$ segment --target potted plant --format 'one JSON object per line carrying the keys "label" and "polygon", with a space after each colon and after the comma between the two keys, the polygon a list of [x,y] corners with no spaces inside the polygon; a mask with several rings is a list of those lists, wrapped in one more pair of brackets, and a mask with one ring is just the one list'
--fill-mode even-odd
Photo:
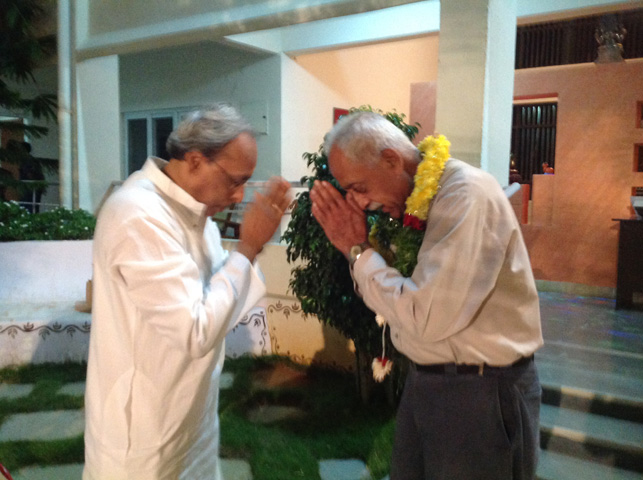
{"label": "potted plant", "polygon": [[[316,180],[328,181],[343,192],[338,183],[330,173],[327,158],[321,146],[318,151],[301,155],[313,171],[312,175],[303,177],[300,183],[309,189],[298,195],[289,226],[281,238],[287,242],[286,254],[289,263],[302,262],[291,270],[290,288],[299,300],[305,315],[316,315],[319,320],[335,328],[354,342],[356,350],[358,386],[363,401],[368,401],[374,388],[371,366],[373,359],[382,354],[383,342],[382,329],[377,325],[374,314],[355,292],[347,261],[344,257],[327,239],[321,227],[312,215],[309,192]],[[387,395],[391,402],[400,390],[405,363],[393,347],[387,332],[384,338],[387,357],[393,360],[394,369],[386,384]],[[405,123],[405,115],[394,112],[385,113],[378,111],[399,128],[411,139],[418,133],[418,126]],[[369,212],[367,219],[370,226],[382,215],[387,215],[380,212]],[[370,105],[351,110],[372,110]]]}

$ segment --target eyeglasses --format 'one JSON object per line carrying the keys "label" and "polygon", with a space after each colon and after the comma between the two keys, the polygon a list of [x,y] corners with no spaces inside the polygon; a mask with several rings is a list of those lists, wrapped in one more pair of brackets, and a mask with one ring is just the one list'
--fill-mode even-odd
{"label": "eyeglasses", "polygon": [[231,190],[235,190],[244,186],[250,178],[245,177],[241,178],[236,178],[230,174],[228,172],[225,168],[220,165],[217,161],[211,162],[218,167],[227,179],[228,186]]}

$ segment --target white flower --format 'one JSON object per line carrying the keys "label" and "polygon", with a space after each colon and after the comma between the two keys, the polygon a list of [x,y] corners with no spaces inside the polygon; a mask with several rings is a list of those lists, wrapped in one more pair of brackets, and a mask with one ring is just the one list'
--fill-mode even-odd
{"label": "white flower", "polygon": [[391,371],[393,362],[386,357],[377,357],[373,359],[372,366],[373,372],[373,376],[376,381],[381,383],[384,379]]}

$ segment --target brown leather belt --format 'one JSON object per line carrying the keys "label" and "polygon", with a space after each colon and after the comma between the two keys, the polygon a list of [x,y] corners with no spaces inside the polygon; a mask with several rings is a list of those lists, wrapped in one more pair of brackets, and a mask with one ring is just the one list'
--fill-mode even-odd
{"label": "brown leather belt", "polygon": [[414,364],[417,371],[425,373],[438,374],[473,374],[484,375],[486,371],[487,373],[498,372],[509,369],[521,367],[529,364],[534,360],[534,356],[532,355],[528,357],[523,357],[511,364],[506,366],[492,366],[485,364],[474,365],[449,363],[441,364],[422,365]]}

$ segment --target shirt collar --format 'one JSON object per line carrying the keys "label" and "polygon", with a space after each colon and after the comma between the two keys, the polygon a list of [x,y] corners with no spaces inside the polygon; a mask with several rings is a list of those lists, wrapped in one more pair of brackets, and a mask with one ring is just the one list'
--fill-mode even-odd
{"label": "shirt collar", "polygon": [[173,181],[170,177],[165,174],[162,170],[169,162],[157,157],[150,156],[146,161],[142,169],[142,173],[162,192],[185,207],[197,216],[206,216],[207,206],[196,200],[188,193]]}

